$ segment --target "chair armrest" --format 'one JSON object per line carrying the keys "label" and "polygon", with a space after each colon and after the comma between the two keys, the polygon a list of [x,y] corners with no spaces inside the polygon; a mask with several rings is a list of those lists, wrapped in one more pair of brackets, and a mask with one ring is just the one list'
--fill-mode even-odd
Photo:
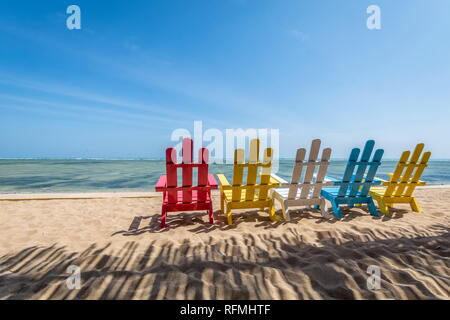
{"label": "chair armrest", "polygon": [[279,181],[271,176],[269,182],[269,184],[274,186],[277,187],[278,187],[282,184]]}
{"label": "chair armrest", "polygon": [[289,184],[289,182],[284,179],[273,173],[272,172],[271,177],[272,179],[277,182],[281,184]]}
{"label": "chair armrest", "polygon": [[167,184],[167,176],[165,175],[161,175],[155,187],[155,189],[157,192],[161,192],[165,191]]}
{"label": "chair armrest", "polygon": [[426,184],[426,182],[424,181],[419,180],[417,183],[418,186],[425,186]]}
{"label": "chair armrest", "polygon": [[219,179],[219,183],[221,188],[230,188],[231,186],[228,181],[224,174],[218,174],[217,177]]}
{"label": "chair armrest", "polygon": [[371,184],[375,186],[378,186],[383,184],[384,186],[384,181],[382,179],[374,178]]}
{"label": "chair armrest", "polygon": [[390,185],[390,181],[377,177],[376,178],[375,176],[374,181],[379,181],[382,186],[388,186]]}
{"label": "chair armrest", "polygon": [[218,187],[217,181],[216,180],[213,174],[208,174],[208,186],[212,189],[217,189]]}
{"label": "chair armrest", "polygon": [[[354,174],[349,182],[344,182],[340,180],[332,179],[332,186],[337,187],[335,186],[340,186],[346,184],[350,185],[354,185],[359,184],[361,188],[363,186],[361,185],[368,183],[364,178],[359,182],[355,182],[354,180],[355,176]],[[370,183],[370,184],[375,186],[380,185],[383,183],[382,179],[374,178]],[[328,183],[327,179],[324,181]]]}
{"label": "chair armrest", "polygon": [[339,182],[340,180],[333,178],[329,176],[327,176],[324,178],[324,182],[330,182],[334,183],[335,182]]}

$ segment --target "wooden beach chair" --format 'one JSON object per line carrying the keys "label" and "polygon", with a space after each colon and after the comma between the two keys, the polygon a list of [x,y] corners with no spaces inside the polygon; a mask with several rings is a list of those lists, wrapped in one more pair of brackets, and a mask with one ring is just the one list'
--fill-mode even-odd
{"label": "wooden beach chair", "polygon": [[[208,169],[209,151],[205,148],[199,149],[199,163],[193,163],[193,142],[190,138],[185,138],[182,143],[182,162],[177,164],[177,154],[175,148],[168,148],[166,151],[166,175],[161,175],[155,188],[157,192],[163,192],[163,199],[161,221],[161,228],[165,228],[167,213],[172,212],[208,210],[210,223],[214,224],[213,210],[211,196],[211,190],[219,188],[213,174],[208,174]],[[193,168],[197,168],[198,172],[198,178],[197,185],[193,187]],[[179,168],[182,172],[182,185],[178,187],[178,177],[177,172]]]}
{"label": "wooden beach chair", "polygon": [[330,201],[335,217],[339,218],[343,217],[339,205],[346,205],[350,207],[362,204],[367,204],[369,211],[372,216],[377,216],[379,215],[372,198],[369,193],[370,188],[375,185],[380,185],[381,181],[374,179],[382,158],[384,151],[383,149],[377,149],[371,161],[370,159],[375,143],[372,139],[366,142],[360,159],[358,160],[360,152],[360,148],[354,148],[351,153],[341,182],[332,178],[334,187],[327,187],[322,189],[321,194],[324,198]]}
{"label": "wooden beach chair", "polygon": [[[233,222],[231,209],[244,209],[257,208],[263,210],[268,207],[271,219],[275,219],[275,213],[273,209],[273,204],[268,195],[269,189],[279,186],[278,181],[271,177],[271,172],[273,152],[272,148],[265,148],[263,162],[260,162],[259,157],[260,142],[259,139],[255,139],[250,142],[250,150],[247,163],[244,160],[244,149],[235,149],[234,160],[233,179],[232,186],[224,175],[217,175],[220,183],[221,211],[226,214],[228,224],[231,225]],[[243,182],[244,174],[244,169],[247,169],[247,178],[245,183]],[[261,167],[261,171],[258,184],[258,172]]]}
{"label": "wooden beach chair", "polygon": [[[273,201],[278,201],[281,205],[283,215],[285,220],[290,221],[289,209],[293,206],[316,206],[316,208],[320,208],[323,216],[327,216],[327,209],[325,199],[321,197],[321,191],[323,186],[329,186],[332,182],[324,182],[327,171],[332,150],[329,147],[323,150],[320,161],[318,159],[321,142],[321,140],[317,139],[312,141],[311,147],[308,160],[305,159],[306,155],[306,148],[298,149],[290,183],[279,177],[273,176],[281,183],[280,188],[271,189],[270,194]],[[306,170],[302,176],[304,167]]]}
{"label": "wooden beach chair", "polygon": [[385,214],[389,213],[389,207],[393,207],[397,203],[405,203],[410,204],[411,208],[414,212],[420,212],[421,210],[413,193],[417,186],[424,186],[426,183],[420,180],[424,169],[428,166],[428,162],[431,156],[431,152],[426,152],[422,154],[424,147],[424,143],[419,143],[413,152],[408,151],[404,151],[393,173],[392,174],[388,174],[390,178],[389,181],[377,178],[382,181],[382,187],[372,187],[369,193],[378,204],[381,212]]}

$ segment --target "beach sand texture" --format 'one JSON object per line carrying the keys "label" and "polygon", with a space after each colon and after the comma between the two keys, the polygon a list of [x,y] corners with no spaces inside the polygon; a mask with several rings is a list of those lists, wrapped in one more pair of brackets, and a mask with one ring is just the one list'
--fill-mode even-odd
{"label": "beach sand texture", "polygon": [[[316,210],[300,210],[291,215],[293,221],[270,223],[267,213],[252,211],[234,214],[235,225],[227,226],[224,217],[219,214],[219,200],[215,195],[217,225],[208,225],[207,213],[168,214],[169,229],[159,230],[161,198],[125,199],[121,198],[29,201],[0,201],[0,299],[445,299],[450,299],[450,188],[426,188],[415,191],[424,212],[415,214],[405,205],[400,205],[388,215],[380,218],[371,217],[363,208],[350,209],[342,221],[322,219]],[[69,265],[80,266],[82,273],[82,286],[80,290],[69,290],[66,284]],[[381,271],[381,289],[374,291],[367,289],[367,270],[370,265],[379,266]]]}

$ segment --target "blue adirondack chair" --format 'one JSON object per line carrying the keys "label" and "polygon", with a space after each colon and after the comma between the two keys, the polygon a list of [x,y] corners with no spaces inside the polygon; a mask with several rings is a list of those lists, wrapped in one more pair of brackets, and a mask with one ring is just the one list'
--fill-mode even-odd
{"label": "blue adirondack chair", "polygon": [[374,179],[384,153],[383,149],[377,149],[371,161],[370,159],[375,143],[372,139],[366,142],[366,143],[359,162],[358,159],[360,152],[360,148],[354,148],[351,153],[343,177],[341,181],[327,177],[333,181],[333,187],[327,187],[322,189],[321,196],[330,201],[332,206],[333,212],[335,217],[339,218],[343,217],[339,205],[346,205],[350,207],[362,204],[367,204],[369,211],[372,216],[380,216],[371,196],[369,195],[369,191],[372,186],[381,184],[381,181]]}

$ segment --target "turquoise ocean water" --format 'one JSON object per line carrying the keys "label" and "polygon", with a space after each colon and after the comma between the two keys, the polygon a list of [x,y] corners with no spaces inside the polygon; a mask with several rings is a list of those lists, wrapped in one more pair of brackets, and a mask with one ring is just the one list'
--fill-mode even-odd
{"label": "turquoise ocean water", "polygon": [[[0,193],[34,193],[57,192],[85,192],[154,191],[154,186],[159,176],[165,172],[165,162],[161,160],[0,160]],[[430,162],[422,178],[430,185],[437,185],[450,184],[450,160],[435,160]],[[345,167],[345,160],[334,160],[328,171],[328,175],[335,178],[340,178]],[[288,180],[292,172],[293,160],[280,160],[278,175]],[[379,170],[377,175],[382,178],[387,178],[386,173],[392,172],[397,162],[385,160]],[[219,165],[211,164],[210,173],[225,173],[230,179],[232,171],[232,165]]]}

